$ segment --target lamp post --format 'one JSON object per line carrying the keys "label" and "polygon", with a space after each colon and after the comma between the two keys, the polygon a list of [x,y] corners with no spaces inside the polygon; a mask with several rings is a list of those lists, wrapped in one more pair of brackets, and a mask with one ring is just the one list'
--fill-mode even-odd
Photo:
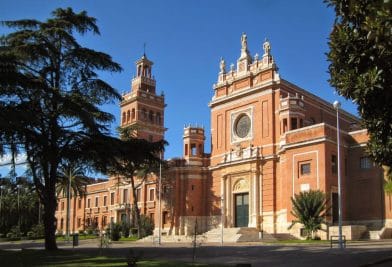
{"label": "lamp post", "polygon": [[221,200],[221,245],[223,245],[224,239],[223,241],[224,229],[224,196],[222,193]]}
{"label": "lamp post", "polygon": [[[161,188],[162,170],[162,163],[161,165],[161,161],[160,163],[159,168],[159,173],[158,190],[158,211],[159,215],[158,222],[158,244],[161,245],[161,222],[162,218],[161,205]],[[162,160],[162,152],[160,152],[160,161]]]}
{"label": "lamp post", "polygon": [[341,178],[340,157],[340,133],[339,114],[339,110],[341,106],[340,102],[336,100],[333,104],[333,106],[336,110],[337,126],[336,125],[337,133],[337,154],[338,182],[338,226],[339,234],[338,232],[339,242],[339,248],[343,250],[342,233],[342,207],[341,186]]}

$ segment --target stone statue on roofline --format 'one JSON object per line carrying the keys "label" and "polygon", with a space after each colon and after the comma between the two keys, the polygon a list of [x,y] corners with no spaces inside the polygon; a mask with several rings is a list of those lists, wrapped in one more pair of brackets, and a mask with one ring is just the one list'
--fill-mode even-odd
{"label": "stone statue on roofline", "polygon": [[221,56],[220,63],[220,73],[226,73],[226,65],[224,60]]}
{"label": "stone statue on roofline", "polygon": [[270,55],[271,47],[270,43],[266,37],[265,40],[263,44],[264,55]]}
{"label": "stone statue on roofline", "polygon": [[246,51],[247,49],[247,37],[246,33],[243,33],[241,37],[241,46],[242,50]]}

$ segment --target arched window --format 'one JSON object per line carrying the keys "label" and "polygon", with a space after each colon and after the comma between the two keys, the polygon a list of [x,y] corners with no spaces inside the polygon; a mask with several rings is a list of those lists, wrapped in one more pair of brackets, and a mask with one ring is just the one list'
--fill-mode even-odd
{"label": "arched window", "polygon": [[135,118],[135,109],[133,108],[131,112],[131,120],[133,121]]}
{"label": "arched window", "polygon": [[130,112],[128,109],[127,114],[127,120],[125,121],[129,122],[130,118]]}
{"label": "arched window", "polygon": [[150,122],[153,122],[154,112],[150,110],[149,113],[149,118]]}
{"label": "arched window", "polygon": [[122,123],[124,124],[126,121],[126,114],[124,111],[122,114]]}
{"label": "arched window", "polygon": [[142,116],[145,121],[147,118],[147,112],[145,108],[143,108],[142,111]]}
{"label": "arched window", "polygon": [[157,111],[156,118],[156,123],[159,125],[161,125],[161,114],[158,112]]}
{"label": "arched window", "polygon": [[137,76],[141,76],[141,66],[139,65],[138,67]]}

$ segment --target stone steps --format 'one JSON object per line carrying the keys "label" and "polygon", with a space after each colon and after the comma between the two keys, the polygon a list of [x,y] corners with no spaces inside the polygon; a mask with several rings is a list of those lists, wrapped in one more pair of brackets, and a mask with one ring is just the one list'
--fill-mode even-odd
{"label": "stone steps", "polygon": [[[244,242],[257,242],[282,240],[293,239],[297,239],[289,234],[270,234],[266,232],[261,232],[255,228],[245,228],[223,228],[223,242],[231,243]],[[214,228],[202,234],[196,235],[196,241],[198,244],[205,243],[222,243],[222,228]],[[178,242],[179,243],[192,243],[194,240],[194,236],[176,235],[162,235],[161,238],[161,242],[164,243]],[[158,240],[157,236],[149,236],[137,241],[140,242],[153,242],[157,244]]]}

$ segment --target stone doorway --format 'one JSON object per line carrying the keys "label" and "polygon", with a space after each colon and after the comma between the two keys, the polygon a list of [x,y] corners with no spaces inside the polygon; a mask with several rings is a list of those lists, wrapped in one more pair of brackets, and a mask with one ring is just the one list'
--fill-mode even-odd
{"label": "stone doorway", "polygon": [[247,193],[240,193],[234,195],[235,201],[235,227],[248,227],[249,221],[249,194]]}

